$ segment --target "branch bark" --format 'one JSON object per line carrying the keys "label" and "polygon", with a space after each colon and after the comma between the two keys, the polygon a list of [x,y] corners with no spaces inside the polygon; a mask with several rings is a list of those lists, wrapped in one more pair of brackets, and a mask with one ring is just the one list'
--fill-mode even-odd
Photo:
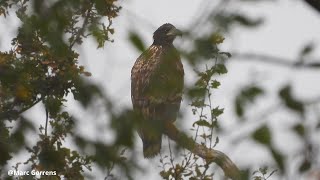
{"label": "branch bark", "polygon": [[170,139],[174,141],[182,147],[188,150],[209,162],[213,162],[217,164],[224,172],[225,175],[233,180],[240,180],[241,178],[241,174],[237,166],[231,161],[229,157],[222,152],[217,150],[207,148],[206,146],[196,143],[193,139],[188,137],[185,133],[179,131],[172,123],[169,123],[165,125],[164,132]]}

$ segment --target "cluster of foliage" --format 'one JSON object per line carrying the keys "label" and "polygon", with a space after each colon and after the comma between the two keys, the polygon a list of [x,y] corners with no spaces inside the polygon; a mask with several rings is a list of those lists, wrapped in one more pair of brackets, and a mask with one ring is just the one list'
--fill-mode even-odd
{"label": "cluster of foliage", "polygon": [[[79,55],[75,49],[75,45],[80,45],[83,39],[91,36],[95,38],[98,47],[102,47],[106,41],[112,41],[111,36],[114,32],[111,21],[117,16],[120,9],[115,0],[60,0],[51,2],[35,0],[6,0],[0,2],[0,15],[4,18],[15,13],[21,23],[18,29],[17,35],[12,41],[12,49],[7,52],[0,52],[0,169],[1,176],[6,176],[6,166],[8,162],[14,155],[26,147],[31,157],[23,164],[28,165],[30,169],[53,171],[57,172],[57,178],[78,179],[84,179],[84,169],[90,170],[93,162],[104,168],[109,168],[113,164],[124,160],[118,152],[120,145],[128,146],[132,144],[127,137],[124,142],[117,140],[114,145],[106,145],[100,142],[90,141],[83,137],[78,136],[73,132],[75,119],[63,107],[69,93],[86,108],[94,98],[99,98],[105,105],[106,110],[111,111],[111,104],[99,87],[86,81],[83,77],[92,75],[78,63]],[[45,109],[44,125],[38,125],[39,128],[35,127],[32,119],[28,119],[22,114],[38,103],[42,103]],[[82,155],[82,153],[64,146],[63,140],[71,136],[81,150],[88,146],[95,149],[96,153]],[[39,134],[37,143],[31,148],[27,143],[25,133],[30,130]],[[124,139],[122,134],[132,132],[122,128],[119,132],[118,139]],[[19,170],[21,163],[17,163],[14,169]],[[122,118],[110,113],[113,119]],[[10,128],[9,123],[14,124],[14,128]],[[116,123],[114,128],[121,128]]]}

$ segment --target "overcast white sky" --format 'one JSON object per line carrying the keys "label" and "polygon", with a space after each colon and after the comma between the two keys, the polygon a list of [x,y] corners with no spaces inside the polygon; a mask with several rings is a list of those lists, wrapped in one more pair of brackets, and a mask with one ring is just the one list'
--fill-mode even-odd
{"label": "overcast white sky", "polygon": [[[126,30],[136,30],[144,39],[149,46],[152,42],[152,33],[156,28],[164,23],[169,22],[182,29],[188,28],[193,18],[198,15],[200,6],[204,1],[179,0],[175,1],[166,0],[162,1],[134,0],[122,4],[124,8],[119,18],[115,20],[115,27],[117,32],[114,37],[115,43],[109,44],[102,50],[91,49],[85,56],[90,57],[87,62],[96,80],[104,84],[106,88],[120,106],[131,106],[130,97],[130,70],[139,53],[128,43]],[[276,96],[277,91],[276,87],[285,82],[292,82],[297,96],[307,98],[312,98],[320,93],[320,85],[316,85],[320,77],[317,71],[294,70],[261,63],[240,61],[230,63],[228,67],[229,73],[222,78],[222,86],[214,95],[215,104],[225,108],[225,113],[222,117],[222,125],[230,130],[231,135],[221,137],[217,149],[224,151],[239,165],[256,165],[257,168],[263,164],[268,154],[262,147],[254,146],[253,142],[247,141],[243,143],[234,150],[233,145],[228,141],[236,139],[240,135],[250,134],[247,132],[254,127],[250,125],[243,129],[236,129],[237,124],[232,112],[232,102],[234,95],[238,88],[248,83],[252,78],[253,73],[259,74],[254,80],[262,80],[262,85],[268,88],[269,92],[263,103],[259,103],[252,114],[256,114],[277,103],[272,97]],[[225,40],[223,47],[224,51],[249,52],[254,52],[268,54],[290,59],[296,59],[299,51],[305,44],[311,41],[317,43],[320,39],[320,15],[301,1],[283,0],[282,1],[262,3],[258,5],[241,6],[240,10],[248,13],[254,16],[258,15],[266,18],[265,24],[258,29],[250,30],[239,28]],[[292,119],[289,114],[282,113],[275,116],[274,120],[268,120],[269,124],[273,129],[277,137],[274,143],[284,152],[293,152],[300,148],[302,144],[294,135],[286,131],[298,119]],[[185,127],[190,127],[193,121],[190,109],[185,102],[182,109],[186,109],[184,121]],[[186,80],[194,78],[194,73],[191,72],[185,62]],[[145,179],[150,176],[159,178],[154,172],[137,175]],[[239,9],[238,5],[229,8]],[[88,48],[94,45],[88,42]],[[179,46],[179,39],[175,42]],[[249,147],[256,147],[255,150]],[[314,56],[319,55],[319,51]]]}
{"label": "overcast white sky", "polygon": [[[131,106],[130,91],[130,73],[132,65],[139,54],[128,42],[126,33],[130,30],[136,30],[149,46],[152,42],[152,33],[156,28],[164,23],[169,22],[181,29],[188,28],[194,17],[200,12],[202,2],[211,0],[178,0],[174,1],[170,0],[155,1],[151,0],[131,0],[125,1],[121,0],[122,10],[119,17],[114,20],[115,35],[113,37],[116,43],[107,43],[103,49],[96,49],[96,44],[91,40],[87,40],[81,50],[81,62],[92,74],[91,79],[105,87],[108,94],[112,96],[119,107]],[[229,73],[221,79],[222,86],[214,95],[214,104],[226,108],[221,121],[223,127],[231,130],[228,136],[221,135],[217,149],[226,153],[239,166],[254,165],[258,167],[268,156],[268,152],[259,147],[252,149],[254,142],[247,141],[234,148],[230,141],[235,139],[240,135],[244,135],[250,130],[251,126],[243,129],[234,129],[238,124],[233,113],[232,104],[234,95],[238,88],[246,84],[252,80],[252,75],[256,76],[255,80],[262,81],[262,85],[268,88],[268,93],[263,103],[259,103],[252,114],[259,112],[276,103],[273,98],[277,91],[276,87],[285,82],[293,83],[294,92],[298,97],[309,98],[319,95],[320,89],[319,81],[320,77],[319,71],[313,71],[295,70],[262,63],[256,63],[234,60],[228,67]],[[227,37],[222,48],[224,51],[247,52],[254,52],[273,55],[296,60],[297,54],[303,45],[311,41],[316,43],[320,41],[320,14],[299,0],[279,0],[275,2],[268,2],[257,5],[248,3],[244,6],[234,6],[229,8],[240,10],[254,16],[258,15],[266,18],[265,23],[260,28],[252,30],[237,28],[232,35]],[[301,148],[301,142],[293,135],[286,132],[288,125],[292,124],[298,119],[292,119],[286,113],[282,113],[272,120],[268,121],[274,132],[284,132],[276,134],[278,138],[273,142],[284,152],[291,152]],[[10,17],[5,21],[0,17],[0,29],[1,39],[0,50],[7,50],[14,33],[7,30],[17,26],[17,21],[10,21]],[[80,131],[84,133],[90,132],[89,136],[93,138],[101,136],[101,131],[96,131],[97,126],[109,124],[100,117],[101,121],[96,125],[82,121],[79,127]],[[160,179],[156,170],[143,173],[138,173],[135,179]],[[182,109],[186,110],[184,119],[186,127],[191,127],[192,122],[191,109],[184,103]],[[41,124],[44,117],[40,106],[29,111],[30,116],[40,119]],[[86,114],[88,112],[78,112],[78,108],[74,107],[69,107],[77,116],[92,119],[93,116]],[[143,160],[141,163],[151,168],[157,168],[158,160],[148,161]],[[186,81],[195,78],[193,73],[188,66],[184,63],[186,70]],[[107,133],[101,138],[110,139],[108,132],[102,131]],[[320,56],[319,49],[314,56]],[[140,140],[138,146],[142,149]],[[291,137],[290,142],[285,140]],[[139,152],[142,160],[141,149]],[[179,45],[179,39],[175,43]],[[76,103],[70,103],[72,106]]]}

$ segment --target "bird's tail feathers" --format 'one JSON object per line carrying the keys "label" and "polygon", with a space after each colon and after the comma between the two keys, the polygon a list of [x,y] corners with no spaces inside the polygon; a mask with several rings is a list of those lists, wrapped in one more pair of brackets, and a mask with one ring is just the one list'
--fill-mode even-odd
{"label": "bird's tail feathers", "polygon": [[159,154],[160,153],[162,137],[161,136],[156,139],[144,139],[143,142],[143,153],[145,158],[152,158]]}

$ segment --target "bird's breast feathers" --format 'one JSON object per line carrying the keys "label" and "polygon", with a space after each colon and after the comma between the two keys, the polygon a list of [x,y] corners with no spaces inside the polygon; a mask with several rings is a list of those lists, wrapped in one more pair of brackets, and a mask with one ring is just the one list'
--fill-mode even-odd
{"label": "bird's breast feathers", "polygon": [[143,53],[139,56],[134,65],[131,72],[132,88],[131,92],[133,100],[145,99],[146,98],[156,100],[165,101],[175,99],[177,99],[172,97],[181,96],[183,87],[183,77],[184,75],[183,66],[181,62],[179,54],[173,46],[168,48],[167,47],[152,45]]}

